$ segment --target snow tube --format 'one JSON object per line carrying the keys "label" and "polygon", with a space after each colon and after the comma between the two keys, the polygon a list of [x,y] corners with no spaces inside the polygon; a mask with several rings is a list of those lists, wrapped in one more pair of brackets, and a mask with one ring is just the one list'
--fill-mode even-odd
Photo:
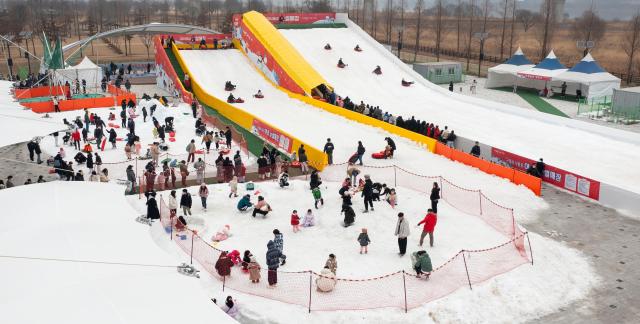
{"label": "snow tube", "polygon": [[220,149],[218,152],[224,155],[226,155],[230,153],[230,149],[226,148],[224,149]]}
{"label": "snow tube", "polygon": [[244,100],[240,98],[237,98],[235,101],[235,103],[244,103]]}
{"label": "snow tube", "polygon": [[218,144],[222,145],[226,145],[226,140],[222,140],[218,141]]}
{"label": "snow tube", "polygon": [[377,75],[381,75],[383,73],[380,71],[375,71],[374,69],[373,73]]}
{"label": "snow tube", "polygon": [[376,153],[372,153],[371,156],[372,158],[377,159],[385,159],[385,155],[384,151],[383,151]]}
{"label": "snow tube", "polygon": [[170,137],[168,140],[171,142],[175,142],[176,141],[175,137]]}
{"label": "snow tube", "polygon": [[357,153],[354,153],[348,160],[349,163],[355,163],[357,159]]}
{"label": "snow tube", "polygon": [[407,87],[411,86],[413,83],[414,82],[402,82],[402,86]]}
{"label": "snow tube", "polygon": [[235,90],[235,87],[225,87],[225,91],[231,91]]}
{"label": "snow tube", "polygon": [[300,162],[298,161],[292,161],[290,165],[291,167],[296,168],[300,168],[301,166]]}
{"label": "snow tube", "polygon": [[123,141],[123,138],[118,137],[117,139],[116,137],[116,141]]}
{"label": "snow tube", "polygon": [[196,149],[195,154],[204,154],[204,150],[197,150]]}
{"label": "snow tube", "polygon": [[175,133],[176,132],[172,131],[170,132],[169,133],[170,138],[171,137],[175,137]]}
{"label": "snow tube", "polygon": [[358,49],[354,48],[354,51],[358,52],[362,52],[362,49]]}
{"label": "snow tube", "polygon": [[120,128],[120,126],[116,124],[112,123],[108,123],[108,126],[112,128]]}
{"label": "snow tube", "polygon": [[254,95],[254,99],[255,98],[261,99],[264,98],[264,95]]}
{"label": "snow tube", "polygon": [[337,67],[339,68],[343,68],[347,65],[344,64],[342,65],[338,64]]}

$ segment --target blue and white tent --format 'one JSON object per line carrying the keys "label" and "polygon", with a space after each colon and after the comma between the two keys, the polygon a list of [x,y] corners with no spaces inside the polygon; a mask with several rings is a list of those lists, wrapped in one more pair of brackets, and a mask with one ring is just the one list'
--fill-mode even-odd
{"label": "blue and white tent", "polygon": [[589,53],[577,64],[567,71],[554,78],[554,81],[566,82],[567,86],[567,93],[573,93],[580,88],[582,95],[588,99],[599,97],[612,95],[614,89],[620,89],[621,80],[603,69],[598,64]]}
{"label": "blue and white tent", "polygon": [[513,86],[517,79],[517,73],[534,67],[534,65],[524,54],[520,47],[511,57],[504,63],[488,69],[488,78],[485,87],[490,88]]}
{"label": "blue and white tent", "polygon": [[545,59],[533,67],[524,71],[518,72],[518,76],[526,79],[533,80],[551,81],[555,77],[567,71],[568,70],[557,58],[552,50]]}

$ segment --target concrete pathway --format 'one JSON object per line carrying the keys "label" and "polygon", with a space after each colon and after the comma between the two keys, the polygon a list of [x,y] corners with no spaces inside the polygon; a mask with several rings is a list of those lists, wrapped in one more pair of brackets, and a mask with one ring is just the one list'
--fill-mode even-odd
{"label": "concrete pathway", "polygon": [[640,221],[623,216],[613,209],[607,208],[544,184],[543,189],[543,197],[552,207],[534,223],[525,225],[528,230],[555,239],[583,252],[590,260],[602,281],[587,297],[557,312],[533,321],[531,323],[640,323]]}
{"label": "concrete pathway", "polygon": [[[37,164],[30,161],[26,143],[26,142],[3,147],[0,147],[0,170],[0,178],[6,183],[7,177],[12,174],[13,178],[13,183],[16,185],[23,185],[25,181],[29,178],[35,183],[38,178],[38,176],[43,175],[45,180],[48,181],[56,180],[59,178],[54,174],[49,174],[48,171],[50,169],[46,164],[46,160],[51,157],[43,152],[41,155],[42,160],[45,161],[41,164]],[[20,162],[9,161],[7,160],[14,160]]]}

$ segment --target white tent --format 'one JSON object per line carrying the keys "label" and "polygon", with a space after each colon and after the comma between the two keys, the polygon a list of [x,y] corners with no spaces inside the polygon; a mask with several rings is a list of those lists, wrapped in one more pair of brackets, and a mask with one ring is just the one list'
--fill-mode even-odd
{"label": "white tent", "polygon": [[565,72],[553,78],[556,81],[567,83],[567,93],[574,93],[578,89],[582,90],[582,95],[588,99],[605,96],[611,96],[614,89],[620,89],[621,80],[618,78],[602,69],[593,58],[589,52],[581,61],[572,68]]}
{"label": "white tent", "polygon": [[78,65],[69,67],[62,70],[56,70],[54,77],[55,84],[59,84],[63,85],[67,82],[72,85],[74,84],[76,79],[82,82],[82,80],[86,80],[88,93],[90,88],[94,92],[98,87],[99,89],[103,74],[102,68],[92,62],[88,57],[84,57],[82,61]]}
{"label": "white tent", "polygon": [[537,89],[541,90],[559,75],[567,71],[567,69],[557,58],[552,50],[547,57],[535,66],[526,70],[518,72],[516,73],[519,77],[518,86]]}
{"label": "white tent", "polygon": [[486,88],[507,87],[511,87],[518,79],[517,73],[534,67],[534,64],[529,60],[526,57],[520,48],[518,48],[511,58],[510,58],[504,63],[488,69],[488,78],[485,86]]}

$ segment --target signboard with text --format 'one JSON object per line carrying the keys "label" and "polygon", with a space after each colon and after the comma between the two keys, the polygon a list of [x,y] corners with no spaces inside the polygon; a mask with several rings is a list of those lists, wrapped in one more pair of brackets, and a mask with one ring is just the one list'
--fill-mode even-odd
{"label": "signboard with text", "polygon": [[252,133],[257,135],[261,138],[267,141],[278,148],[285,150],[287,152],[291,152],[293,142],[291,138],[283,134],[278,130],[268,125],[257,119],[254,119],[252,125]]}
{"label": "signboard with text", "polygon": [[[546,164],[542,180],[556,186],[595,200],[599,200],[600,186],[599,182]],[[492,148],[491,155],[493,161],[507,165],[518,170],[526,172],[529,166],[535,166],[536,161],[499,149]]]}

